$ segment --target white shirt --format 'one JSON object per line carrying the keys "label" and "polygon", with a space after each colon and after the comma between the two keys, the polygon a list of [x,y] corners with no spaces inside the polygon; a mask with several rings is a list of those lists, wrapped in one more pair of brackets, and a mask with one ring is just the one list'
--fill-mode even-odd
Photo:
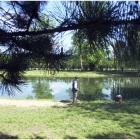
{"label": "white shirt", "polygon": [[77,82],[75,82],[74,87],[76,90],[77,88]]}

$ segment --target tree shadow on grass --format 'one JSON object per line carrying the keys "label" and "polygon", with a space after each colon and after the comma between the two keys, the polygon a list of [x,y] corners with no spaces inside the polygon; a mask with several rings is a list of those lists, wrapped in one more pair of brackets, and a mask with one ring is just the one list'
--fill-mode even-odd
{"label": "tree shadow on grass", "polygon": [[59,102],[66,104],[67,103],[72,103],[72,101],[68,100],[60,100]]}
{"label": "tree shadow on grass", "polygon": [[[121,103],[111,102],[109,103],[87,103],[71,105],[67,108],[68,113],[69,112],[74,111],[78,113],[84,117],[87,117],[96,119],[99,121],[105,120],[118,121],[118,125],[122,127],[123,128],[128,128],[133,129],[134,133],[136,134],[137,129],[139,129],[140,128],[139,115],[140,115],[139,111],[140,103],[138,102],[127,102]],[[112,136],[115,138],[117,138],[117,136],[116,134],[112,134],[112,135],[109,134],[104,136],[99,136],[100,139],[100,137],[107,138],[112,138]],[[140,135],[138,134],[137,134],[138,136]],[[129,114],[131,115],[128,115]]]}
{"label": "tree shadow on grass", "polygon": [[[108,103],[89,103],[75,104],[74,107],[76,107],[75,110],[77,107],[77,110],[82,109],[86,110],[86,111],[88,110],[92,112],[96,111],[98,110],[99,113],[99,110],[97,109],[102,109],[101,111],[105,111],[111,113],[124,113],[135,114],[139,114],[139,111],[137,107],[139,106],[140,108],[140,103],[138,102],[139,103],[132,102],[134,103],[129,102],[131,103],[121,103],[112,102]],[[69,111],[72,109],[73,111],[72,107],[73,108],[71,105]]]}
{"label": "tree shadow on grass", "polygon": [[0,139],[18,139],[18,137],[16,136],[12,136],[8,134],[3,134],[5,133],[0,132]]}
{"label": "tree shadow on grass", "polygon": [[[19,137],[17,136],[13,136],[11,135],[0,131],[0,139],[19,139]],[[44,136],[34,135],[34,138],[28,138],[31,139],[48,139]]]}
{"label": "tree shadow on grass", "polygon": [[48,138],[41,136],[43,137],[36,135],[35,134],[33,139],[46,139]]}
{"label": "tree shadow on grass", "polygon": [[77,137],[68,135],[65,135],[63,139],[79,139]]}
{"label": "tree shadow on grass", "polygon": [[122,133],[117,133],[111,132],[108,134],[103,134],[91,135],[91,134],[86,136],[87,139],[131,139],[131,136],[127,135],[127,136]]}
{"label": "tree shadow on grass", "polygon": [[[112,138],[116,139],[121,138],[119,139],[133,137],[139,138],[140,135],[138,131],[136,130],[140,129],[140,125],[139,118],[140,114],[139,110],[140,106],[140,102],[139,101],[137,102],[127,102],[121,103],[111,102],[103,103],[105,102],[95,103],[83,103],[71,104],[66,107],[66,111],[70,113],[71,112],[76,112],[76,113],[81,115],[84,117],[93,118],[98,121],[96,122],[99,123],[101,122],[99,121],[109,120],[116,123],[117,124],[122,128],[126,129],[127,127],[130,131],[130,132],[128,132],[126,136],[123,134],[116,134],[115,132],[111,132],[107,134],[101,135],[100,134],[95,136],[87,136],[87,138],[91,138],[94,139],[98,138],[102,139],[103,138],[105,139]],[[137,136],[131,136],[131,130],[133,131],[133,133]]]}
{"label": "tree shadow on grass", "polygon": [[140,139],[140,132],[138,128],[136,131],[135,129],[135,139]]}
{"label": "tree shadow on grass", "polygon": [[[86,139],[132,139],[130,135],[124,135],[123,133],[119,133],[111,132],[108,134],[102,134],[92,135],[90,134],[86,136]],[[63,139],[78,139],[78,137],[67,135],[65,135]]]}

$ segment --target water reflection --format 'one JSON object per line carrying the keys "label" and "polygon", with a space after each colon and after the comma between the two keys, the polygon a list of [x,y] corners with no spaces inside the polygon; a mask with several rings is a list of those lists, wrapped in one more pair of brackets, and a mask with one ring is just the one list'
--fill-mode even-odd
{"label": "water reflection", "polygon": [[[105,86],[104,85],[103,81],[102,80],[104,79],[97,78],[99,79],[95,78],[79,78],[78,84],[79,86],[78,99],[81,100],[91,101],[99,99],[102,100],[108,98],[106,97],[110,97],[102,92],[102,91]],[[72,95],[71,88],[70,88],[66,91],[69,93],[69,97],[70,95],[72,100],[73,93]]]}
{"label": "water reflection", "polygon": [[114,99],[116,95],[120,95],[119,94],[123,96],[123,99],[130,99],[135,98],[140,99],[140,78],[133,78],[135,77],[131,78],[125,78],[121,77],[119,78],[115,78],[112,80],[111,95],[112,99]]}
{"label": "water reflection", "polygon": [[[50,89],[50,86],[48,82],[46,81],[48,80],[41,80],[41,79],[39,76],[37,81],[33,83],[32,87],[33,89],[32,93],[35,93],[35,98],[38,99],[51,99],[55,96],[53,94],[52,96],[52,91],[54,90]],[[30,98],[34,98],[32,97],[27,97]]]}
{"label": "water reflection", "polygon": [[[140,78],[133,77],[129,78],[125,77],[112,77],[104,78],[106,77],[102,78],[79,78],[79,87],[80,91],[78,93],[78,98],[79,100],[83,100],[90,101],[99,99],[100,100],[108,99],[109,100],[114,100],[117,94],[118,95],[122,95],[124,101],[126,99],[136,98],[140,99]],[[73,78],[66,77],[64,78],[59,78],[35,77],[27,77],[29,78],[25,79],[27,86],[23,88],[23,93],[19,93],[14,96],[10,97],[11,98],[25,98],[44,99],[49,99],[60,100],[62,99],[69,100],[73,98],[73,95],[71,90]],[[9,98],[9,96],[5,94],[4,94],[0,97]]]}

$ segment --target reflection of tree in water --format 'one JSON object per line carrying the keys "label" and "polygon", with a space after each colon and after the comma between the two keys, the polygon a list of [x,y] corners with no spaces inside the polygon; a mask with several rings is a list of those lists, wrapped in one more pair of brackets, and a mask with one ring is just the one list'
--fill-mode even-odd
{"label": "reflection of tree in water", "polygon": [[34,96],[38,99],[51,99],[55,96],[51,94],[53,90],[48,87],[50,87],[48,82],[40,79],[40,77],[38,77],[38,82],[37,83],[33,83],[33,87],[32,85],[33,89],[32,93],[33,93],[37,94]]}
{"label": "reflection of tree in water", "polygon": [[101,100],[106,99],[104,98],[109,96],[105,94],[104,95],[102,91],[104,87],[105,86],[103,82],[103,78],[97,78],[99,79],[93,78],[88,78],[87,80],[83,79],[81,79],[79,86],[80,86],[80,90],[78,95],[78,99],[81,100],[91,101],[99,99]]}
{"label": "reflection of tree in water", "polygon": [[[101,100],[106,99],[104,98],[109,96],[104,94],[103,95],[102,90],[104,87],[105,86],[103,82],[103,78],[93,79],[95,78],[79,78],[78,84],[79,86],[80,91],[79,89],[78,94],[78,100],[82,100],[91,101],[99,99]],[[65,92],[69,93],[69,95],[71,98],[72,100],[73,96],[72,89],[70,88]]]}
{"label": "reflection of tree in water", "polygon": [[65,91],[68,93],[69,93],[69,96],[72,100],[73,98],[72,88],[70,88]]}
{"label": "reflection of tree in water", "polygon": [[[140,78],[130,77],[132,78],[120,77],[105,77],[103,78],[79,78],[78,84],[79,86],[80,91],[78,93],[78,99],[81,100],[85,100],[89,101],[98,99],[102,100],[106,98],[108,95],[103,94],[102,91],[104,89],[111,89],[111,99],[114,100],[116,96],[116,95],[121,94],[123,97],[123,99],[137,98],[140,99]],[[30,81],[31,79],[33,86],[33,93],[36,93],[36,98],[41,99],[52,99],[53,97],[51,93],[52,93],[52,89],[49,88],[49,82],[61,82],[59,83],[64,82],[68,84],[71,83],[71,86],[72,84],[72,80],[73,82],[74,78],[67,77],[57,78],[58,77],[53,78],[39,77],[34,78],[29,78]],[[66,92],[69,93],[69,97],[72,99],[73,97],[72,89],[72,85]],[[38,81],[38,82],[35,81],[39,80]],[[31,98],[30,96],[29,98]]]}
{"label": "reflection of tree in water", "polygon": [[104,79],[101,81],[103,85],[104,89],[108,90],[109,88],[110,90],[110,86],[111,86],[113,81],[113,77],[106,77],[101,79]]}
{"label": "reflection of tree in water", "polygon": [[[36,93],[36,96],[34,96],[38,99],[51,99],[55,96],[51,94],[53,90],[48,88],[51,86],[49,86],[49,82],[58,82],[62,83],[60,82],[70,83],[73,78],[67,77],[57,78],[56,76],[55,78],[49,77],[27,77],[26,79],[28,84],[29,83],[31,82],[33,85],[33,89],[32,93]],[[31,96],[26,97],[29,99],[34,98]],[[38,80],[38,83],[35,82]]]}
{"label": "reflection of tree in water", "polygon": [[113,81],[111,91],[111,98],[114,100],[117,94],[118,95],[122,95],[123,99],[123,100],[128,99],[133,99],[135,98],[140,99],[140,79],[138,78],[133,77],[129,78],[119,77],[119,78],[117,77],[113,79]]}
{"label": "reflection of tree in water", "polygon": [[61,77],[59,78],[55,77],[55,79],[51,78],[50,81],[61,82],[68,83],[66,84],[71,83],[72,79],[73,79],[75,78],[67,77]]}
{"label": "reflection of tree in water", "polygon": [[[79,78],[78,84],[79,86],[80,91],[78,93],[78,99],[81,100],[87,100],[87,101],[99,99],[102,100],[109,96],[107,95],[102,93],[103,88],[104,89],[109,90],[107,89],[111,89],[111,99],[114,100],[116,96],[117,95],[121,94],[123,97],[123,99],[129,99],[136,98],[140,99],[140,78],[130,77],[131,78],[121,77],[106,77],[102,78]],[[65,77],[67,78],[62,78],[58,80],[59,82],[59,80],[67,83],[72,82],[70,81],[74,79],[69,78]],[[71,99],[73,98],[73,94],[71,90],[71,88],[69,88],[66,92],[70,94],[68,95],[72,98]]]}

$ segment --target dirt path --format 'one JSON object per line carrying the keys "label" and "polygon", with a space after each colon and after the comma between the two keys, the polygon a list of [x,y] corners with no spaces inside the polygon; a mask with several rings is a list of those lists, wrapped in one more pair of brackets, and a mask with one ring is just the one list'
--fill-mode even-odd
{"label": "dirt path", "polygon": [[0,105],[5,106],[14,105],[18,107],[23,107],[38,106],[38,107],[45,106],[68,106],[66,105],[71,104],[71,102],[59,102],[45,101],[30,100],[19,100],[5,99],[0,99]]}

